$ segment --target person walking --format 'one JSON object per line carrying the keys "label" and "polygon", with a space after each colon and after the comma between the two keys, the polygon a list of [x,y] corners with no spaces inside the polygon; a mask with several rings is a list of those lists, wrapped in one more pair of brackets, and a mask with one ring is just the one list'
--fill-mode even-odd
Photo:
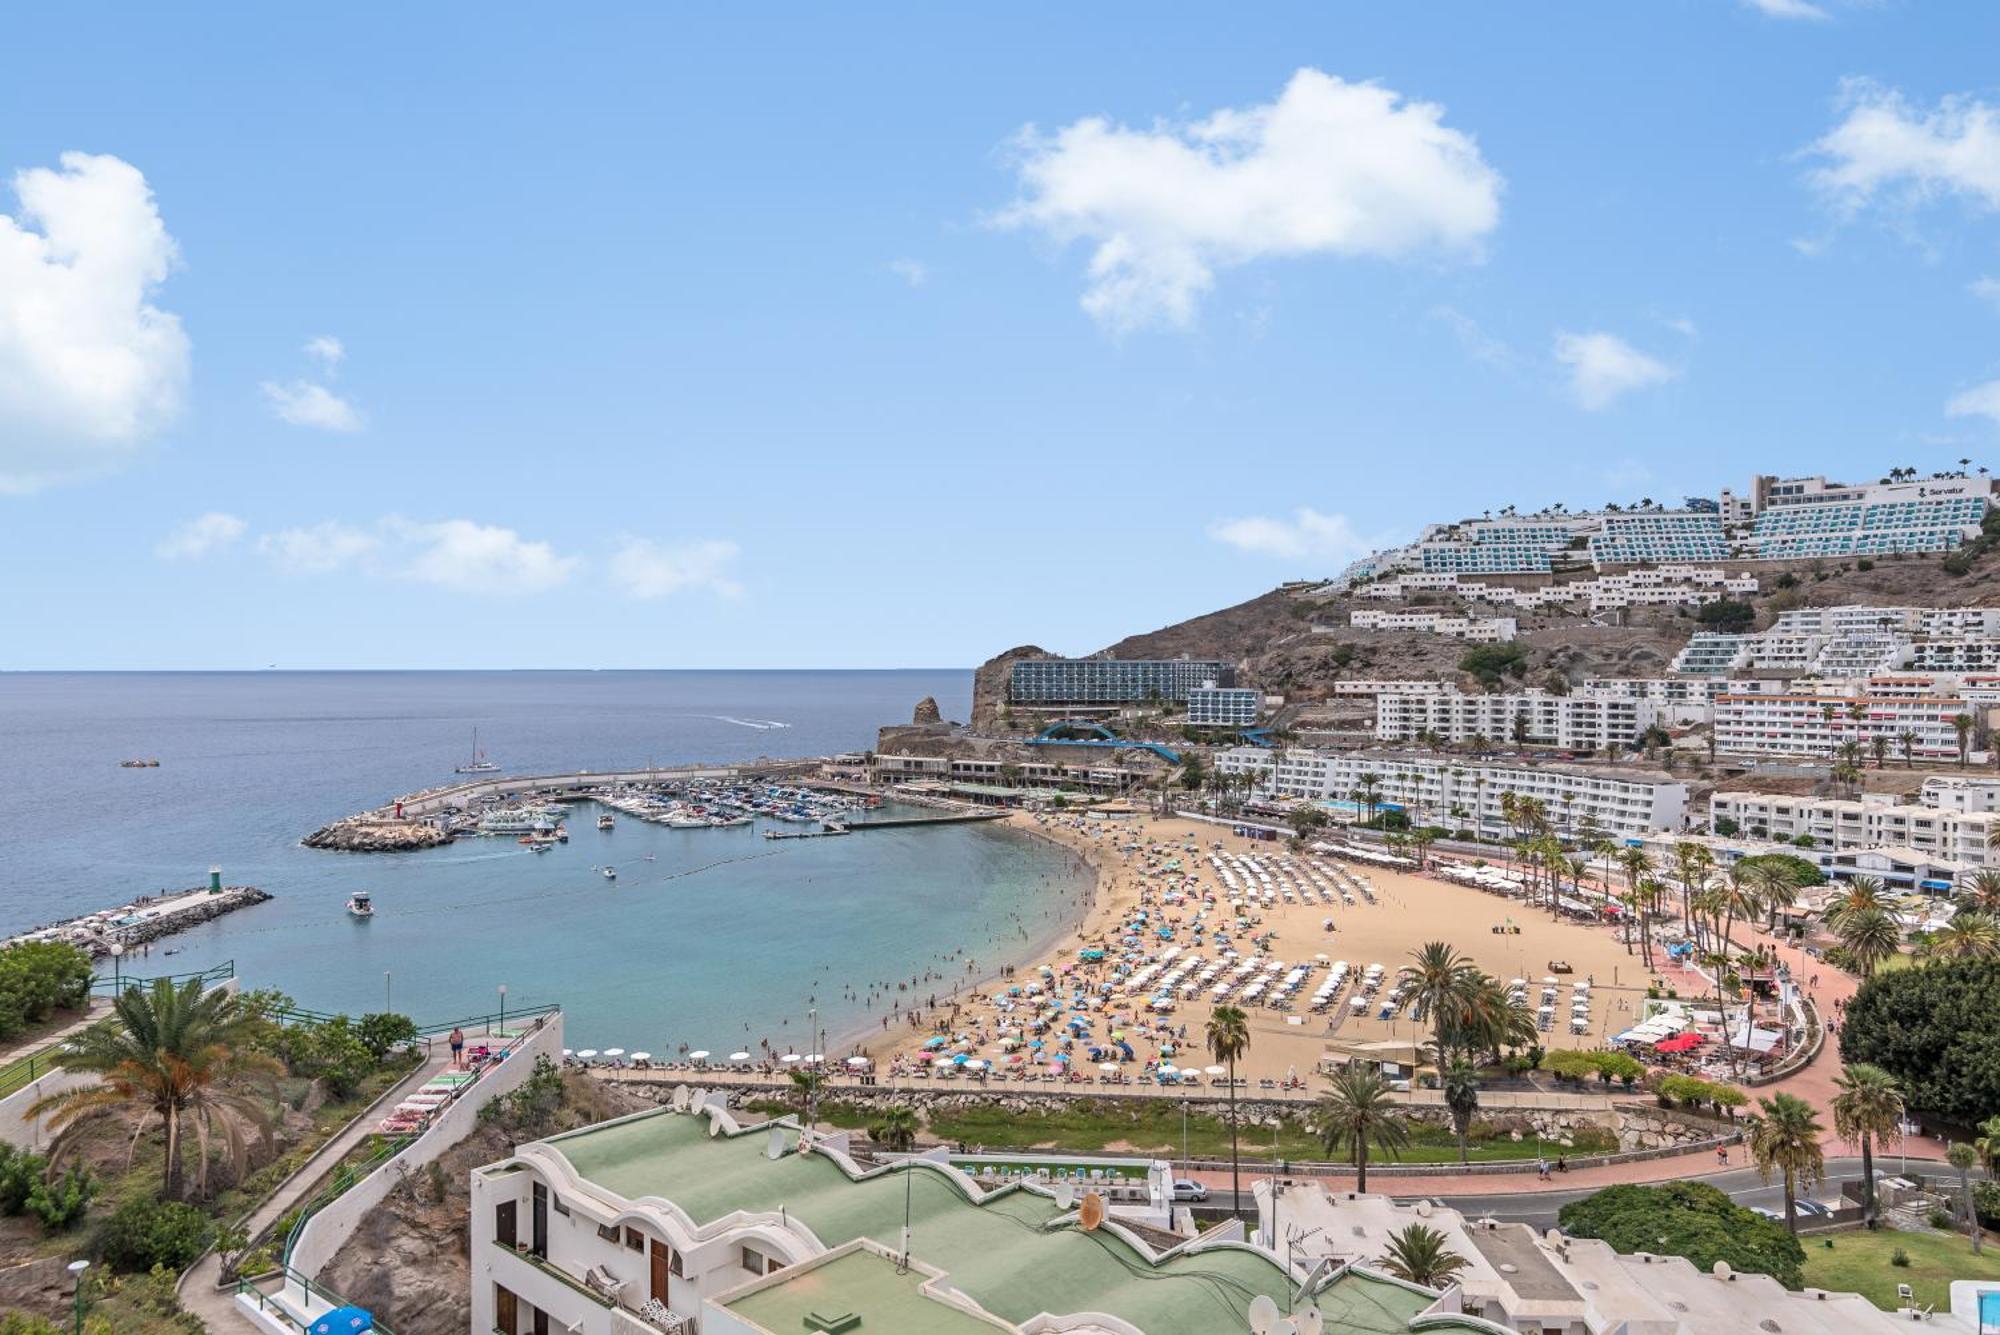
{"label": "person walking", "polygon": [[451,1054],[451,1059],[453,1067],[462,1067],[463,1063],[464,1035],[460,1028],[454,1027],[447,1038]]}

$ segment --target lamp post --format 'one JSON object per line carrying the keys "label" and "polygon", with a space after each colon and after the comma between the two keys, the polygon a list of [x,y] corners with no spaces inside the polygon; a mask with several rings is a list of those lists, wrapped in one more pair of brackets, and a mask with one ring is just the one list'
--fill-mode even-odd
{"label": "lamp post", "polygon": [[80,1259],[70,1263],[66,1268],[74,1278],[74,1335],[81,1335],[85,1308],[85,1298],[83,1286],[84,1275],[91,1263],[87,1260]]}
{"label": "lamp post", "polygon": [[500,1037],[504,1038],[506,1033],[505,1026],[505,1008],[507,992],[507,985],[501,983],[497,988],[499,1000],[499,1028],[498,1033]]}
{"label": "lamp post", "polygon": [[393,1013],[391,1001],[392,972],[386,969],[384,973],[385,987],[385,1013]]}
{"label": "lamp post", "polygon": [[125,949],[124,942],[115,942],[109,947],[114,963],[114,996],[122,996],[122,955]]}

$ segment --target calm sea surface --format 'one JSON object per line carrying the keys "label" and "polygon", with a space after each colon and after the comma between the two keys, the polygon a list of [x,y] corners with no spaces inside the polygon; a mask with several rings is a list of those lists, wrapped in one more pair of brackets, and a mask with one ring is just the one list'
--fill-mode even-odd
{"label": "calm sea surface", "polygon": [[[1086,871],[1070,854],[1034,839],[981,826],[869,833],[836,839],[765,841],[758,826],[684,832],[622,819],[609,834],[594,828],[595,807],[575,810],[568,845],[534,856],[506,837],[393,856],[304,850],[297,840],[327,821],[452,777],[478,726],[481,745],[510,774],[826,753],[870,747],[878,724],[907,718],[917,699],[934,694],[949,719],[969,712],[970,672],[775,672],[0,674],[0,788],[11,800],[0,820],[0,929],[12,932],[159,890],[195,887],[219,863],[228,882],[259,885],[277,898],[157,944],[132,970],[175,973],[233,959],[247,986],[279,986],[309,1006],[355,1012],[391,1004],[424,1020],[492,1010],[504,984],[509,1005],[563,1002],[572,1046],[671,1052],[679,1042],[714,1051],[806,1040],[810,1005],[834,1033],[873,1022],[883,1010],[865,1006],[868,984],[918,977],[922,993],[945,988],[922,973],[962,978],[968,955],[983,968],[1050,936],[1076,906]],[[354,889],[372,891],[378,916],[360,924],[342,907]],[[120,769],[124,757],[159,757],[159,769]]]}

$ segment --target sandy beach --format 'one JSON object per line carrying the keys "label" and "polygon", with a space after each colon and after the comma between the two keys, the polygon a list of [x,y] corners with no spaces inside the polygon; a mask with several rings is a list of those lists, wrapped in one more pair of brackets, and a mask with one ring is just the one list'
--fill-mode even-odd
{"label": "sandy beach", "polygon": [[[1257,965],[1226,998],[1249,1016],[1251,1044],[1238,1076],[1257,1082],[1307,1078],[1333,1047],[1356,1042],[1418,1042],[1429,1035],[1403,1005],[1381,1016],[1397,971],[1425,941],[1445,940],[1504,982],[1523,979],[1529,1006],[1554,1002],[1553,1022],[1540,1039],[1546,1045],[1595,1047],[1634,1022],[1650,978],[1609,926],[1577,924],[1523,903],[1426,875],[1360,865],[1234,834],[1226,825],[1148,815],[1107,819],[1076,814],[1023,812],[1009,817],[1010,826],[1074,848],[1099,870],[1096,890],[1080,922],[1037,958],[969,987],[960,982],[898,1011],[888,1029],[856,1039],[874,1055],[909,1070],[957,1053],[992,1070],[1050,1070],[1050,1058],[1066,1051],[1070,1069],[1090,1076],[1145,1079],[1160,1061],[1200,1069],[1212,1061],[1201,1045],[1215,981],[1230,981],[1249,962]],[[1094,997],[1087,1029],[1034,1028],[1029,1017],[1050,998]],[[1322,1013],[1310,1004],[1341,960],[1350,966],[1345,982]],[[1265,905],[1249,867],[1263,868],[1278,889],[1300,892]],[[1381,964],[1384,982],[1358,1008],[1350,1005],[1370,965]],[[1151,1004],[1160,980],[1178,972],[1170,1008]],[[1306,973],[1281,1007],[1267,1003],[1302,965]],[[1575,1001],[1588,994],[1587,1023],[1572,1029]],[[1215,863],[1218,858],[1249,891],[1230,888]],[[1247,1005],[1241,995],[1256,980],[1266,987]],[[1231,899],[1252,892],[1240,916]],[[1130,985],[1150,966],[1155,972],[1136,989]]]}

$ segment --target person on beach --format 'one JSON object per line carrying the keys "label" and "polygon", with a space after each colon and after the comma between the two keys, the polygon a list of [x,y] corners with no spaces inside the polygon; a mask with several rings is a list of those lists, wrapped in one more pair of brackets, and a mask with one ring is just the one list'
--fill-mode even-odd
{"label": "person on beach", "polygon": [[455,1067],[463,1066],[464,1035],[460,1028],[454,1027],[447,1038],[451,1055],[451,1064]]}

